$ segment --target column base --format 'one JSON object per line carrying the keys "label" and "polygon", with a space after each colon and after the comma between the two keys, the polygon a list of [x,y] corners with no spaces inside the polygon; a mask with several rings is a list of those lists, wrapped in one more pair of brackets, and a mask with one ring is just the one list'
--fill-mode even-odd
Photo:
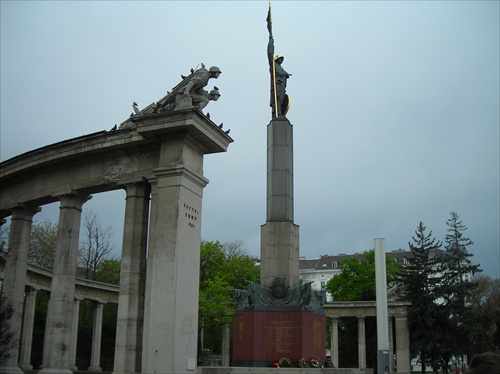
{"label": "column base", "polygon": [[89,372],[101,372],[102,370],[103,369],[99,366],[91,366],[86,370]]}
{"label": "column base", "polygon": [[1,367],[0,368],[0,374],[23,374],[23,370],[20,367],[16,366],[3,366]]}
{"label": "column base", "polygon": [[73,373],[70,369],[56,368],[43,368],[37,373],[40,374],[73,374]]}
{"label": "column base", "polygon": [[29,371],[33,370],[33,366],[30,364],[20,364],[19,367],[24,371]]}

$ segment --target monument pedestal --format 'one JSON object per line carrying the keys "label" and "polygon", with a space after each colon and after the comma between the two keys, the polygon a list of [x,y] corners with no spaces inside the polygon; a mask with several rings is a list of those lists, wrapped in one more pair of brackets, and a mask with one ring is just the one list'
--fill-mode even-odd
{"label": "monument pedestal", "polygon": [[317,358],[322,364],[326,358],[326,316],[310,311],[305,311],[300,307],[285,307],[274,306],[264,307],[255,306],[253,310],[244,311],[235,315],[234,323],[233,357],[232,366],[261,367],[269,367],[273,361],[277,361],[285,357],[291,360],[292,366],[297,366],[299,359],[304,358],[308,359]]}

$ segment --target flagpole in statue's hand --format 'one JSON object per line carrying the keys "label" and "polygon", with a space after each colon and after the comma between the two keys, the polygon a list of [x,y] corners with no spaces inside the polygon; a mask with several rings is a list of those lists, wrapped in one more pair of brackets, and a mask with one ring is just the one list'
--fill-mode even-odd
{"label": "flagpole in statue's hand", "polygon": [[269,1],[269,7],[268,14],[266,19],[267,23],[267,27],[269,32],[268,55],[269,64],[272,69],[271,74],[271,81],[273,89],[272,88],[272,93],[274,93],[274,117],[279,117],[278,108],[278,104],[276,86],[276,70],[274,58],[274,40],[272,34],[272,26],[271,7],[270,0]]}
{"label": "flagpole in statue's hand", "polygon": [[271,4],[270,0],[269,1],[269,8],[268,15],[266,21],[267,21],[267,25],[268,31],[270,35],[271,38],[272,36],[272,25],[271,8]]}

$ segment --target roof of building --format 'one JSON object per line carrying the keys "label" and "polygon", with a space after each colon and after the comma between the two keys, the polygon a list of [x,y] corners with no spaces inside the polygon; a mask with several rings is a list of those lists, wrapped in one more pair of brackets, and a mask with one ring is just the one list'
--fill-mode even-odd
{"label": "roof of building", "polygon": [[[301,257],[299,262],[300,266],[300,270],[323,270],[336,269],[340,265],[341,261],[347,258],[355,258],[362,262],[365,253],[356,253],[352,254],[340,253],[336,255],[323,255],[316,259],[306,259],[305,257]],[[402,263],[405,258],[413,257],[412,252],[399,249],[385,253],[394,259],[398,262]]]}
{"label": "roof of building", "polygon": [[318,259],[314,259],[310,260],[303,258],[301,258],[299,262],[300,270],[302,270],[315,269],[317,264],[319,260]]}

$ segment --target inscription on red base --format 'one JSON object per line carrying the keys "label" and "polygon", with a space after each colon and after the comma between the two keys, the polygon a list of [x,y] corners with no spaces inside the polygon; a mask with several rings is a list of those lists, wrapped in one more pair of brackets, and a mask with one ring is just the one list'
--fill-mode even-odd
{"label": "inscription on red base", "polygon": [[234,319],[233,362],[233,366],[270,366],[270,362],[277,361],[281,358],[286,357],[290,359],[293,364],[297,364],[300,358],[316,358],[323,362],[326,358],[326,319],[324,315],[315,314],[311,311],[291,311],[283,310],[269,311],[249,310],[236,315]]}

